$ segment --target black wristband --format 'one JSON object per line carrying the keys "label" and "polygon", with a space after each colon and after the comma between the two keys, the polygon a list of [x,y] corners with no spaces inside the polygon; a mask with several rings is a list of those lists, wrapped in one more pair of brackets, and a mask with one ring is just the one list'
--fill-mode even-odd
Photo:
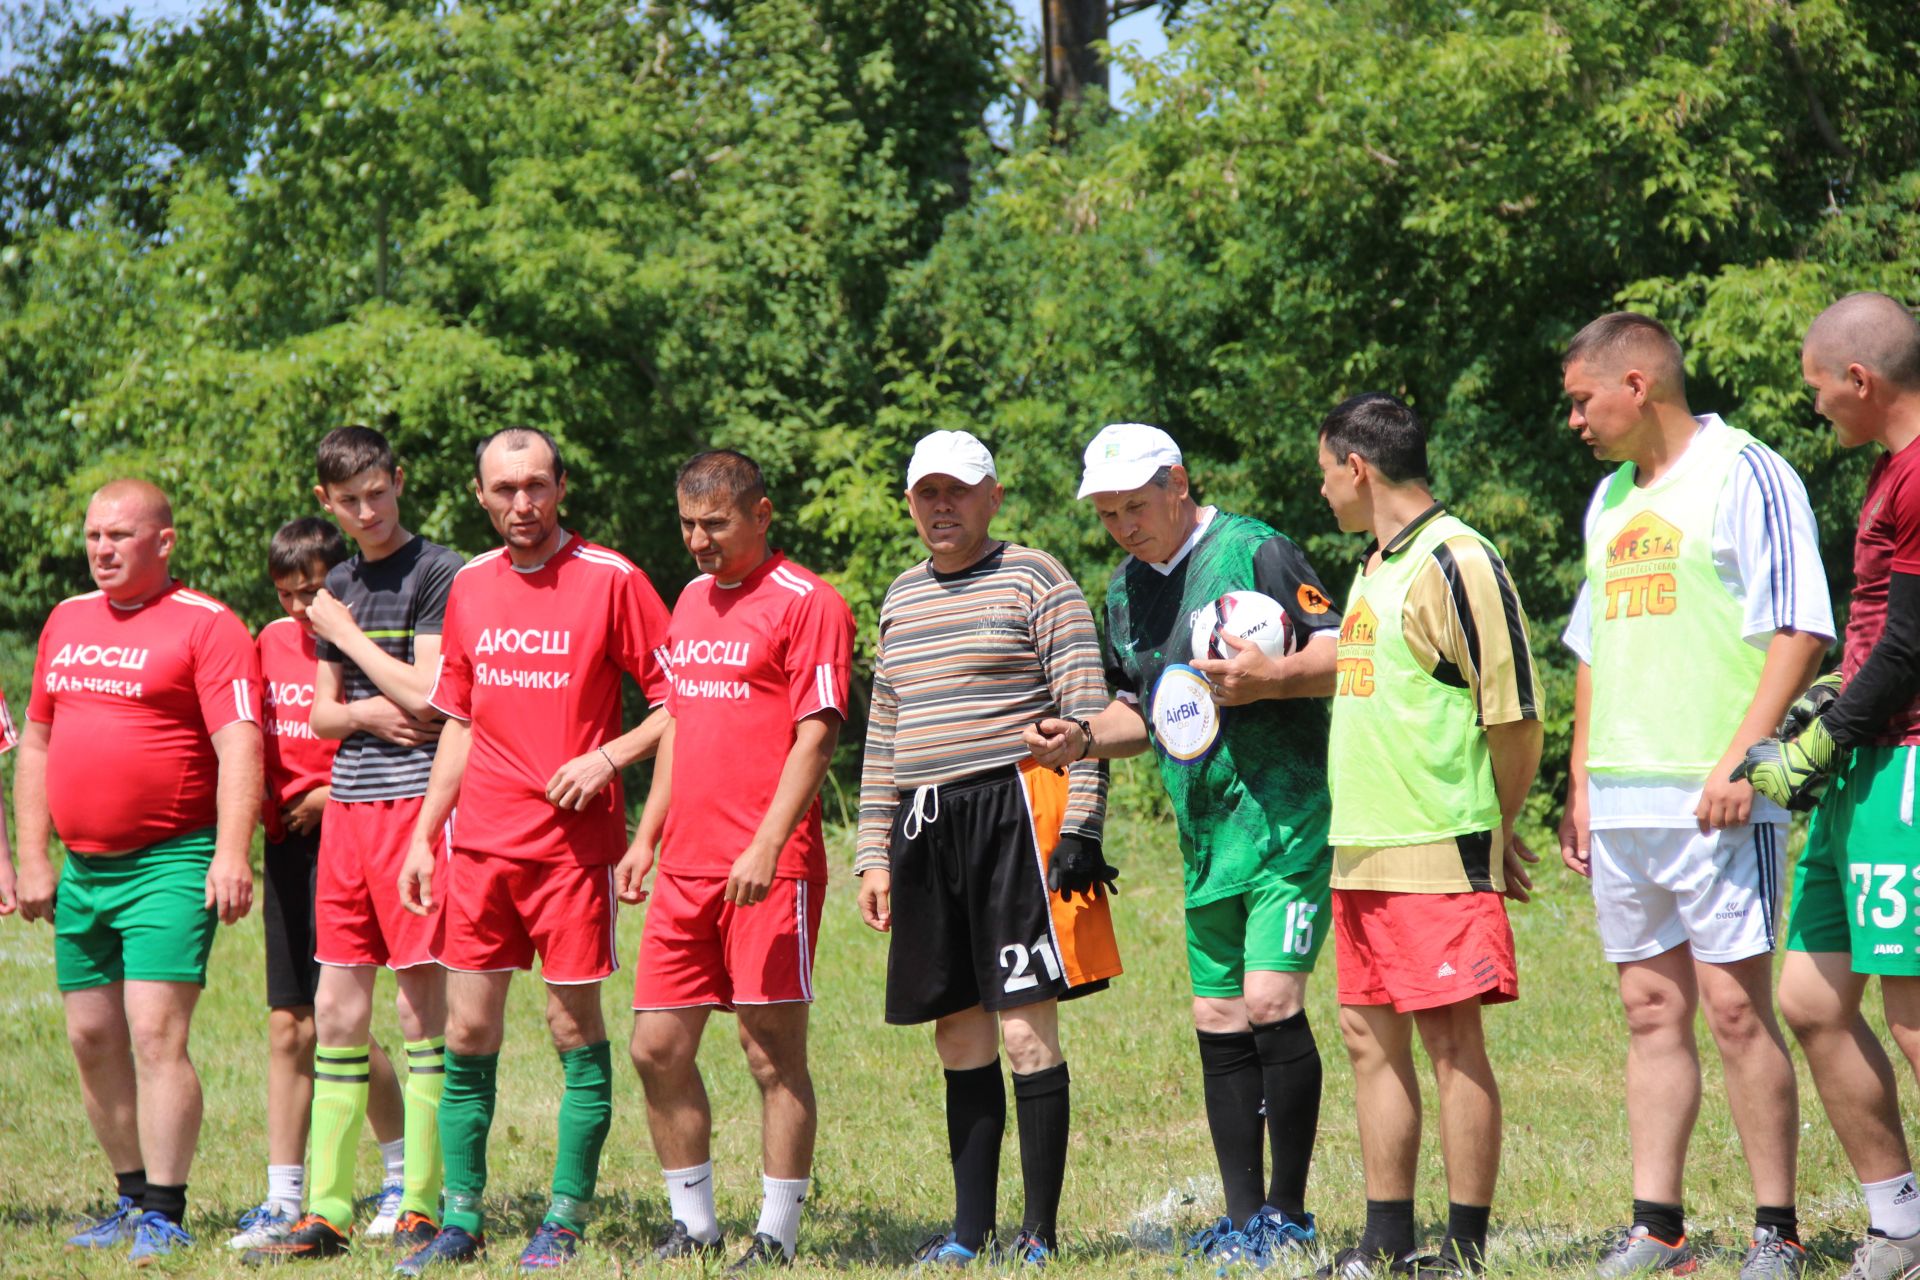
{"label": "black wristband", "polygon": [[1077,719],[1072,721],[1079,726],[1085,739],[1085,743],[1079,760],[1085,760],[1089,755],[1094,742],[1094,738],[1089,720],[1083,719]]}

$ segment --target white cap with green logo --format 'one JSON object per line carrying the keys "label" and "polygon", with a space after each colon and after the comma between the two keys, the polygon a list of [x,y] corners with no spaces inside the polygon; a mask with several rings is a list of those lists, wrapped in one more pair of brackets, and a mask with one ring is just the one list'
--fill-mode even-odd
{"label": "white cap with green logo", "polygon": [[1160,428],[1140,423],[1116,423],[1105,426],[1086,447],[1083,457],[1084,469],[1077,496],[1081,500],[1098,493],[1131,491],[1148,483],[1160,469],[1183,464],[1182,452],[1172,438]]}

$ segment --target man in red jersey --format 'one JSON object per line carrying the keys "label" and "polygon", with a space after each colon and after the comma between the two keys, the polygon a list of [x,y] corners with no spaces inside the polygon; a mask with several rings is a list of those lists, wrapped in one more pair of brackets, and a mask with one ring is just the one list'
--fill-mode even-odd
{"label": "man in red jersey", "polygon": [[[263,790],[259,668],[247,629],[223,604],[181,586],[168,572],[176,534],[167,496],[148,482],[121,478],[95,492],[84,517],[89,566],[98,589],[56,605],[41,634],[15,784],[20,863],[18,890],[22,915],[54,922],[56,970],[89,1119],[118,1179],[118,1207],[69,1240],[74,1247],[111,1247],[129,1239],[138,1264],[190,1243],[180,1224],[202,1116],[201,1086],[186,1049],[216,922],[234,923],[252,906],[250,844]],[[48,837],[56,832],[69,850],[56,897]]]}
{"label": "man in red jersey", "polygon": [[660,866],[636,964],[635,1023],[630,1051],[646,1090],[649,1123],[675,1221],[656,1249],[657,1258],[716,1253],[723,1244],[714,1209],[711,1114],[695,1055],[712,1010],[734,1010],[744,1051],[762,1096],[763,1206],[753,1240],[736,1267],[789,1263],[794,1255],[801,1207],[808,1190],[818,1116],[806,1056],[813,959],[827,875],[818,794],[844,721],[854,623],[849,608],[833,587],[768,546],[771,505],[759,466],[736,451],[697,454],[680,468],[676,484],[681,534],[701,573],[680,594],[669,633],[670,714],[639,829],[615,876],[622,901],[636,902],[662,839]]}
{"label": "man in red jersey", "polygon": [[[12,850],[7,838],[4,799],[0,799],[0,918],[17,911],[16,876]],[[17,731],[6,703],[3,690],[0,690],[0,755],[4,755],[18,743]]]}
{"label": "man in red jersey", "polygon": [[[560,1266],[574,1257],[589,1213],[612,1105],[610,1053],[599,1002],[600,983],[615,969],[612,868],[625,850],[624,802],[616,770],[653,752],[665,715],[650,716],[626,736],[619,733],[623,671],[657,704],[667,691],[658,650],[666,638],[667,612],[645,574],[620,555],[567,531],[559,523],[567,473],[556,443],[537,429],[506,429],[483,442],[476,455],[476,494],[506,546],[476,557],[454,578],[431,705],[448,718],[399,887],[402,902],[418,913],[443,903],[444,935],[435,957],[449,971],[446,1075],[439,1116],[445,1171],[444,1220],[438,1237],[400,1264],[402,1274],[478,1257],[483,1247],[481,1203],[506,999],[512,974],[540,957],[547,990],[547,1020],[565,1075],[552,1201],[520,1260],[523,1271]],[[451,860],[437,876],[432,841],[454,811]]]}

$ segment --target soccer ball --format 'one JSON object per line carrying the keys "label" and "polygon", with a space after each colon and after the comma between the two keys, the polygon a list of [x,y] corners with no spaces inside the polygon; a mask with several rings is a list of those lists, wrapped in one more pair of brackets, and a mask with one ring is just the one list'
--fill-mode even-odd
{"label": "soccer ball", "polygon": [[1295,651],[1295,639],[1290,619],[1283,606],[1267,595],[1252,591],[1233,591],[1222,595],[1194,612],[1192,619],[1191,651],[1194,658],[1231,659],[1237,651],[1219,638],[1222,633],[1252,641],[1269,657],[1279,657]]}

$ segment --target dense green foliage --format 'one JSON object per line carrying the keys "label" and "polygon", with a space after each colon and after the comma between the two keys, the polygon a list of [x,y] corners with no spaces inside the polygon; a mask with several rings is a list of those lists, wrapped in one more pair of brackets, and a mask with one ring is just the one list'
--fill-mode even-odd
{"label": "dense green foliage", "polygon": [[1912,295],[1920,243],[1920,16],[1906,0],[1536,0],[1182,4],[1160,60],[1134,66],[1138,111],[1084,121],[1067,149],[1033,129],[994,145],[982,115],[1010,87],[1012,16],[986,0],[773,0],[644,6],[518,1],[472,6],[222,2],[182,30],[38,9],[11,16],[17,59],[0,77],[0,517],[0,627],[29,628],[78,577],[76,521],[89,487],[118,470],[147,472],[180,495],[184,573],[258,617],[272,607],[257,567],[266,532],[303,507],[309,445],[328,426],[357,418],[389,429],[412,462],[410,492],[420,526],[471,551],[487,540],[461,484],[472,437],[509,421],[548,426],[572,451],[574,522],[674,583],[682,572],[666,480],[681,455],[712,442],[750,449],[770,470],[788,545],[841,583],[864,619],[915,546],[896,495],[910,440],[933,427],[968,426],[996,447],[1011,494],[1004,530],[1061,552],[1096,596],[1114,553],[1071,493],[1079,445],[1108,419],[1153,420],[1182,440],[1205,496],[1270,519],[1306,543],[1337,591],[1354,545],[1333,532],[1315,490],[1314,424],[1344,394],[1379,387],[1408,395],[1431,421],[1439,493],[1507,550],[1546,657],[1573,593],[1579,514],[1598,469],[1563,429],[1557,351],[1581,322],[1626,301],[1669,319],[1689,350],[1693,398],[1779,446],[1810,480],[1839,594],[1864,457],[1840,458],[1798,384],[1797,337],[1824,302],[1856,287]]}

